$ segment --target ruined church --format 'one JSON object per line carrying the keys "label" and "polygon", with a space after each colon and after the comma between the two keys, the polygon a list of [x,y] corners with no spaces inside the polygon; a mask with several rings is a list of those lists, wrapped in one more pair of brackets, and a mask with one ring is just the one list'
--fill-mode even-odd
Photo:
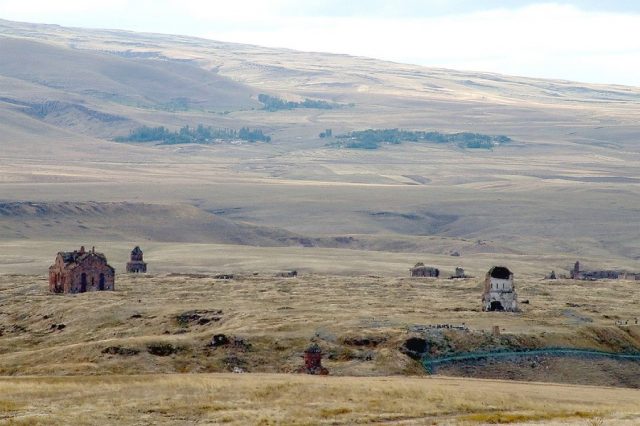
{"label": "ruined church", "polygon": [[86,251],[83,245],[79,250],[75,250],[71,252],[59,252],[56,257],[53,265],[49,266],[49,288],[51,292],[58,293],[81,293],[89,291],[93,291],[114,290],[115,269],[107,263],[106,255],[96,252],[94,247],[91,251]]}
{"label": "ruined church", "polygon": [[432,277],[436,278],[439,277],[440,273],[439,269],[433,267],[429,267],[425,266],[423,262],[419,262],[412,268],[410,268],[410,277]]}
{"label": "ruined church", "polygon": [[486,275],[482,299],[483,307],[483,311],[502,311],[515,312],[518,310],[517,303],[517,296],[514,285],[513,274],[508,268],[500,266],[496,266],[491,268]]}

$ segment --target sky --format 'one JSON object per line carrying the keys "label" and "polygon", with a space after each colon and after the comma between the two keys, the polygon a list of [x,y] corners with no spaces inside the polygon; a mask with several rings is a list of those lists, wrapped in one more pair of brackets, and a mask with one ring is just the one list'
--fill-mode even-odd
{"label": "sky", "polygon": [[640,0],[572,0],[568,1],[496,0],[205,0],[0,0],[0,19],[94,28],[105,28],[188,35],[224,41],[364,56],[420,65],[546,78],[554,78],[595,83],[610,83],[640,86]]}

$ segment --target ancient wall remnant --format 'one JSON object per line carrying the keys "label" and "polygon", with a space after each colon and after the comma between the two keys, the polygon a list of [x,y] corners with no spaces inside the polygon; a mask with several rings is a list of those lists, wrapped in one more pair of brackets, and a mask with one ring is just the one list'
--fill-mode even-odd
{"label": "ancient wall remnant", "polygon": [[147,263],[143,261],[143,253],[139,246],[136,246],[132,251],[130,257],[130,261],[127,263],[126,268],[127,273],[147,273]]}
{"label": "ancient wall remnant", "polygon": [[51,292],[58,293],[80,293],[90,291],[114,290],[114,286],[115,270],[108,263],[104,254],[95,252],[95,247],[90,251],[85,251],[84,245],[80,249],[72,252],[59,252],[56,257],[54,264],[49,267],[49,288]]}
{"label": "ancient wall remnant", "polygon": [[577,280],[585,280],[590,281],[602,279],[619,279],[622,275],[619,271],[609,270],[597,270],[587,271],[581,270],[579,261],[576,261],[572,270],[571,269],[570,278]]}
{"label": "ancient wall remnant", "polygon": [[517,301],[517,295],[515,291],[513,274],[508,268],[501,266],[496,266],[491,268],[486,275],[483,296],[482,295],[483,311],[505,311],[514,312],[518,310]]}
{"label": "ancient wall remnant", "polygon": [[454,274],[451,278],[453,279],[460,278],[468,278],[463,268],[461,267],[456,267]]}
{"label": "ancient wall remnant", "polygon": [[627,280],[635,280],[640,281],[640,273],[624,272],[621,277],[622,279]]}
{"label": "ancient wall remnant", "polygon": [[425,266],[423,262],[419,262],[412,268],[410,268],[410,277],[439,277],[440,273],[439,268],[429,267]]}

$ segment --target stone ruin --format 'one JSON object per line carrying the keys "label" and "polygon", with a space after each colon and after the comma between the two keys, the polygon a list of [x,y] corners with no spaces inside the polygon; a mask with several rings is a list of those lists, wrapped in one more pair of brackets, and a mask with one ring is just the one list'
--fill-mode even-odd
{"label": "stone ruin", "polygon": [[304,367],[301,368],[300,372],[308,374],[317,375],[328,375],[329,371],[324,367],[322,365],[322,351],[318,344],[314,343],[305,350],[303,357],[304,359]]}
{"label": "stone ruin", "polygon": [[503,311],[514,312],[518,311],[517,300],[517,296],[514,285],[513,273],[508,268],[501,266],[495,266],[490,269],[486,275],[482,299],[483,311]]}
{"label": "stone ruin", "polygon": [[633,280],[640,281],[640,273],[638,273],[624,272],[621,277],[622,279],[627,280]]}
{"label": "stone ruin", "polygon": [[298,274],[297,270],[290,270],[286,271],[277,272],[276,277],[285,278],[294,278],[298,276]]}
{"label": "stone ruin", "polygon": [[470,331],[469,327],[464,323],[460,324],[451,324],[446,323],[442,324],[417,325],[412,325],[408,327],[409,331],[416,332],[425,333],[432,330],[451,330]]}
{"label": "stone ruin", "polygon": [[423,262],[419,262],[412,268],[410,268],[410,277],[439,277],[440,273],[439,269],[433,267],[429,267],[425,266]]}
{"label": "stone ruin", "polygon": [[132,251],[130,257],[130,261],[127,263],[126,268],[127,273],[147,273],[147,263],[143,261],[143,253],[139,246],[136,246]]}
{"label": "stone ruin", "polygon": [[576,261],[570,273],[570,278],[576,280],[580,280],[593,281],[603,279],[612,279],[635,280],[640,280],[640,273],[635,273],[626,271],[606,270],[581,270],[581,266],[579,261]]}
{"label": "stone ruin", "polygon": [[108,263],[105,255],[95,251],[95,247],[89,252],[82,246],[79,250],[75,250],[71,252],[58,252],[54,264],[49,267],[49,290],[54,293],[81,293],[89,291],[99,291],[114,290],[115,270]]}
{"label": "stone ruin", "polygon": [[570,278],[576,280],[580,280],[593,281],[601,279],[619,279],[622,273],[612,270],[602,270],[584,271],[580,269],[580,262],[576,261],[573,268],[570,273]]}
{"label": "stone ruin", "polygon": [[461,279],[468,278],[470,277],[466,275],[464,269],[461,267],[456,267],[454,274],[449,278],[452,279]]}

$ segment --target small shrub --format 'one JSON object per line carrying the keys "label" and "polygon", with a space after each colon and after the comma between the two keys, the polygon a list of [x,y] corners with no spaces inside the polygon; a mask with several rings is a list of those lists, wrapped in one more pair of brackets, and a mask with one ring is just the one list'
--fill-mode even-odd
{"label": "small shrub", "polygon": [[132,356],[137,355],[140,351],[140,350],[133,348],[128,348],[117,346],[113,346],[103,349],[102,352],[104,354],[117,355],[128,356]]}
{"label": "small shrub", "polygon": [[151,354],[157,356],[169,356],[176,353],[180,351],[181,349],[169,343],[155,342],[157,343],[151,343],[147,345],[147,351]]}

